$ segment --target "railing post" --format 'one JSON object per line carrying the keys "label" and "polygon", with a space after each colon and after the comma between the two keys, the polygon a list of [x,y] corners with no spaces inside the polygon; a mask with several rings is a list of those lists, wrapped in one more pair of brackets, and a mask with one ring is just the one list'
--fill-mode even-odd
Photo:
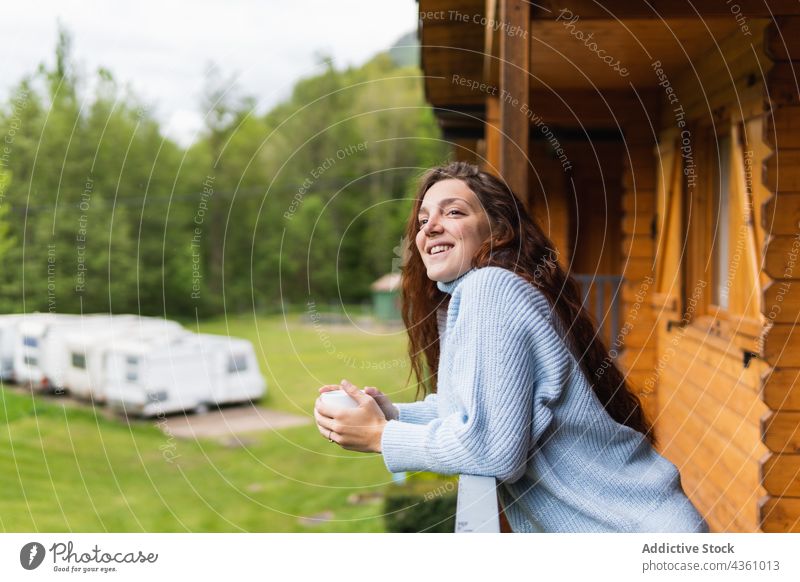
{"label": "railing post", "polygon": [[494,477],[467,475],[460,475],[458,489],[455,533],[500,533],[499,511],[497,495],[497,483]]}

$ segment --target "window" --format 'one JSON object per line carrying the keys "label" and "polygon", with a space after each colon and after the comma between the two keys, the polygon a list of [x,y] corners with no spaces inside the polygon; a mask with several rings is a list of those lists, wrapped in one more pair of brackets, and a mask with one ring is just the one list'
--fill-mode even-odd
{"label": "window", "polygon": [[166,390],[159,390],[157,391],[148,392],[146,396],[149,403],[156,403],[166,401],[168,398],[168,394]]}
{"label": "window", "polygon": [[236,373],[245,371],[247,368],[247,360],[245,354],[234,354],[229,358],[228,365],[228,373]]}
{"label": "window", "polygon": [[125,377],[128,382],[134,382],[138,381],[138,370],[139,358],[132,356],[126,356],[126,372]]}
{"label": "window", "polygon": [[33,356],[25,355],[24,357],[24,361],[25,365],[30,366],[37,366],[38,364],[38,360],[37,358]]}
{"label": "window", "polygon": [[77,353],[73,352],[71,356],[72,366],[79,369],[86,369],[86,359],[85,355],[81,353]]}
{"label": "window", "polygon": [[724,311],[729,308],[730,275],[730,201],[731,145],[730,135],[719,136],[717,143],[718,163],[713,163],[714,167],[718,168],[714,185],[713,220],[711,236],[713,268],[712,303]]}
{"label": "window", "polygon": [[38,341],[36,337],[30,336],[24,336],[23,339],[23,343],[25,346],[34,347],[34,348],[38,346]]}

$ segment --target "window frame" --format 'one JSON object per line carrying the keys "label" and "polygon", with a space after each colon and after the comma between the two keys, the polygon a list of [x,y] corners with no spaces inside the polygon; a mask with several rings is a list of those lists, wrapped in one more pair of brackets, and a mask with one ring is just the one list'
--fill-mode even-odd
{"label": "window frame", "polygon": [[[720,288],[728,282],[730,275],[731,243],[732,182],[731,175],[733,168],[733,136],[730,126],[727,122],[721,125],[713,135],[714,139],[708,144],[708,151],[712,178],[709,183],[710,189],[708,218],[710,222],[709,227],[709,239],[706,249],[712,263],[707,308],[708,314],[722,320],[730,319],[730,285],[726,291],[725,304],[719,303]],[[719,228],[724,224],[726,239],[723,244],[718,241]],[[727,185],[725,205],[724,209],[721,205],[723,181]],[[722,152],[721,139],[727,143],[727,151]],[[724,274],[718,270],[721,265],[729,265]],[[727,169],[727,177],[723,180],[722,171]],[[727,156],[727,161],[723,163],[723,156]],[[724,222],[720,220],[724,211]],[[727,256],[722,257],[717,253],[723,253]]]}

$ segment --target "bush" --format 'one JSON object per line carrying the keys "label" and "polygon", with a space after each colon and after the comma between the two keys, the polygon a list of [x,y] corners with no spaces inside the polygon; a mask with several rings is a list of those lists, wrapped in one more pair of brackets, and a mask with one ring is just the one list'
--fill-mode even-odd
{"label": "bush", "polygon": [[453,533],[455,529],[455,521],[457,497],[457,481],[444,479],[430,480],[407,481],[401,485],[390,485],[386,493],[384,519],[387,532],[404,533],[430,532],[435,533]]}

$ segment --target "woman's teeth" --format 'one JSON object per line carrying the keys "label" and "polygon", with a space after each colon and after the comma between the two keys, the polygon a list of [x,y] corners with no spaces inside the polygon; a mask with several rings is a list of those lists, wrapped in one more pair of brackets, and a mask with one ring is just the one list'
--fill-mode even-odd
{"label": "woman's teeth", "polygon": [[439,245],[432,247],[429,254],[434,255],[448,250],[453,247],[449,245]]}

